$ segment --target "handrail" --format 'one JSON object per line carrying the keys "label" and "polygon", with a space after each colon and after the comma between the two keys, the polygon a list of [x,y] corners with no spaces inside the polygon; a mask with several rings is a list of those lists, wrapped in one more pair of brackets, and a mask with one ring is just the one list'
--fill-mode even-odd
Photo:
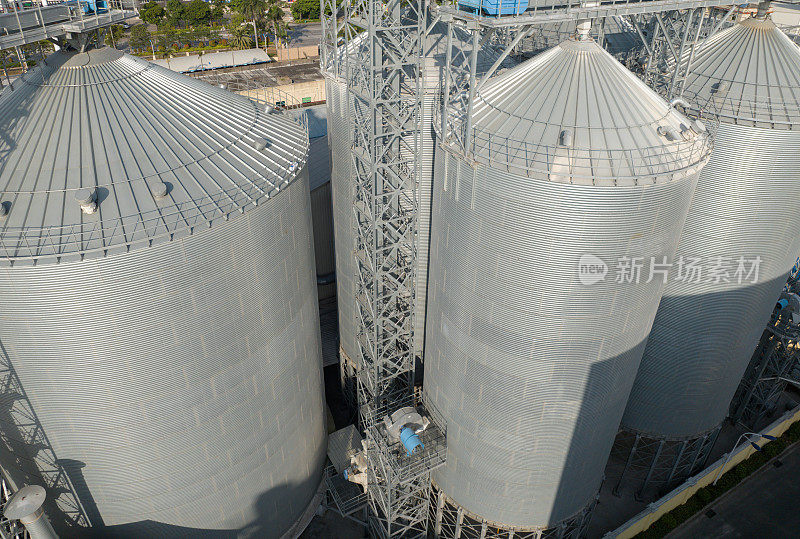
{"label": "handrail", "polygon": [[[466,133],[466,120],[463,112],[451,108],[448,113],[448,133],[442,139],[446,146],[452,142],[476,162],[491,166],[498,166],[529,175],[546,175],[550,180],[566,183],[599,184],[617,183],[640,185],[644,183],[653,183],[652,177],[672,176],[696,167],[707,159],[712,149],[712,136],[692,136],[688,141],[680,140],[649,147],[596,149],[571,146],[559,146],[555,140],[550,144],[540,140],[517,140],[473,124],[470,133]],[[434,126],[439,129],[441,112],[438,106],[434,108]]]}

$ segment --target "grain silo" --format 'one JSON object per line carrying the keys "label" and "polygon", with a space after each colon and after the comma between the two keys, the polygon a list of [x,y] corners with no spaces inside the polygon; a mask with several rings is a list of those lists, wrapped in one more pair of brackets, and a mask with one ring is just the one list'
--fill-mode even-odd
{"label": "grain silo", "polygon": [[[17,443],[23,428],[13,410],[24,399],[35,413],[33,420],[64,468],[93,526],[107,526],[107,532],[137,537],[158,535],[277,536],[304,522],[317,503],[326,445],[318,318],[306,164],[308,141],[306,127],[286,114],[106,47],[84,53],[58,52],[18,79],[0,97],[0,201],[0,295],[3,299],[0,326],[3,368],[14,370],[24,392],[4,395],[0,426],[3,444]],[[17,466],[3,450],[3,467],[12,476],[38,472]],[[30,446],[27,464],[35,463],[40,446]]]}
{"label": "grain silo", "polygon": [[622,422],[623,430],[616,445],[629,461],[624,484],[636,482],[638,489],[681,480],[703,466],[734,394],[800,250],[800,56],[800,51],[761,10],[761,15],[747,19],[703,42],[684,62],[691,62],[683,94],[690,116],[710,118],[719,122],[713,155],[701,175],[676,256],[676,265],[663,297]]}
{"label": "grain silo", "polygon": [[[470,132],[455,113],[442,150],[437,149],[434,187],[424,389],[426,400],[446,421],[448,453],[446,465],[432,474],[438,493],[435,524],[442,538],[465,533],[498,537],[510,530],[553,533],[547,537],[572,537],[584,532],[663,287],[662,280],[621,270],[620,265],[672,258],[697,180],[710,148],[703,127],[678,113],[593,41],[585,37],[567,41],[490,80],[477,90]],[[470,151],[466,158],[449,144],[464,137]]]}

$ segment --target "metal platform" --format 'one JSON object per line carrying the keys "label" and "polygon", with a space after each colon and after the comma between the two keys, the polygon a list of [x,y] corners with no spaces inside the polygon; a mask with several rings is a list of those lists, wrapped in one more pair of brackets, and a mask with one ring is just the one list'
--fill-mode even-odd
{"label": "metal platform", "polygon": [[[519,0],[516,5],[512,2],[503,2],[503,9],[512,10],[510,14],[497,16],[485,13],[483,6],[488,6],[489,2],[481,0],[478,8],[465,8],[461,0],[448,0],[437,9],[441,19],[446,22],[452,19],[459,20],[485,27],[495,28],[546,24],[579,19],[596,19],[614,16],[624,16],[661,13],[670,11],[717,7],[731,5],[730,1],[718,0],[580,0],[564,3],[556,3],[548,1],[531,1],[532,7],[528,8],[529,1]],[[790,0],[786,3],[799,3],[798,0]]]}
{"label": "metal platform", "polygon": [[108,1],[108,8],[98,8],[94,11],[87,12],[88,5],[86,2],[54,3],[43,0],[34,0],[22,3],[11,0],[0,0],[0,50],[22,46],[44,40],[89,33],[112,24],[118,24],[137,15],[133,9],[126,9],[121,0]]}
{"label": "metal platform", "polygon": [[776,411],[780,398],[790,381],[794,380],[800,360],[800,324],[795,323],[790,316],[775,315],[764,333],[732,402],[730,410],[732,419],[751,429],[756,429],[763,419]]}
{"label": "metal platform", "polygon": [[333,503],[328,505],[345,517],[349,517],[361,511],[365,508],[367,501],[367,493],[357,484],[346,480],[333,466],[329,466],[326,470],[326,484]]}

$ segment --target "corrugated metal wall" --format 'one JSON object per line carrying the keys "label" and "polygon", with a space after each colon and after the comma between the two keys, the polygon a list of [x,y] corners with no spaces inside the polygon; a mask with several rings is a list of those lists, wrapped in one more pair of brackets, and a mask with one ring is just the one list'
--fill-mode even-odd
{"label": "corrugated metal wall", "polygon": [[[335,261],[331,190],[331,153],[327,133],[327,108],[325,104],[304,109],[309,119],[309,135],[310,139],[308,164],[311,192],[311,205],[317,276],[327,276],[335,273]],[[320,300],[332,298],[336,296],[336,283],[318,285],[318,294]]]}
{"label": "corrugated metal wall", "polygon": [[[311,205],[316,266],[316,276],[327,276],[336,272],[335,257],[331,190],[331,183],[327,182],[311,192]],[[330,284],[318,285],[318,295],[320,300],[328,299],[336,296],[336,282]]]}
{"label": "corrugated metal wall", "polygon": [[[548,182],[480,165],[475,168],[448,153],[437,150],[437,174],[434,186],[425,376],[425,395],[446,418],[448,445],[447,466],[433,474],[437,484],[462,507],[484,519],[510,526],[550,526],[579,512],[595,497],[662,290],[661,281],[616,284],[613,273],[618,257],[672,257],[696,181],[696,176],[663,184],[629,187],[592,187]],[[607,262],[611,273],[602,281],[586,287],[578,282],[578,258],[589,252]]]}
{"label": "corrugated metal wall", "polygon": [[337,300],[339,315],[340,345],[345,354],[355,361],[359,353],[356,330],[355,291],[355,278],[353,204],[355,199],[353,182],[351,176],[351,157],[350,150],[351,142],[345,82],[326,76],[328,135],[332,161],[331,176],[332,198],[336,259],[337,288]]}
{"label": "corrugated metal wall", "polygon": [[[275,197],[237,217],[182,239],[92,261],[4,268],[0,272],[0,340],[8,360],[15,369],[57,457],[83,462],[78,494],[85,506],[95,507],[105,525],[139,524],[122,527],[131,536],[195,535],[198,530],[235,530],[256,536],[277,536],[289,527],[309,504],[321,479],[326,444],[317,299],[313,268],[308,175],[304,173]],[[4,435],[15,435],[5,421]]]}
{"label": "corrugated metal wall", "polygon": [[[703,272],[699,282],[671,280],[665,291],[622,423],[623,427],[660,436],[677,437],[697,435],[714,428],[726,417],[729,403],[743,374],[800,250],[800,132],[785,130],[773,130],[721,123],[711,160],[702,173],[676,256],[700,259],[700,266],[707,272],[721,256],[729,283],[709,281],[709,274]],[[748,261],[761,257],[757,282],[738,283],[735,273],[740,256]]]}

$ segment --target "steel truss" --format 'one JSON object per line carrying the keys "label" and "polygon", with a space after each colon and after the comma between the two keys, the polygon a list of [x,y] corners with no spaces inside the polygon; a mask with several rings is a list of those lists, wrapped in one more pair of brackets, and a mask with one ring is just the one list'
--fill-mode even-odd
{"label": "steel truss", "polygon": [[793,323],[791,314],[778,315],[771,320],[764,333],[731,404],[731,418],[736,422],[740,422],[750,429],[755,429],[761,422],[763,418],[774,413],[780,398],[787,385],[787,379],[793,379],[793,372],[799,364],[800,356],[800,325]]}
{"label": "steel truss", "polygon": [[638,501],[654,498],[690,477],[704,467],[721,428],[719,426],[700,436],[682,439],[669,439],[665,437],[654,437],[632,432],[621,431],[615,441],[611,458],[625,463],[612,492],[619,497],[622,485],[633,485],[636,489],[634,495]]}
{"label": "steel truss", "polygon": [[553,539],[580,538],[586,536],[591,515],[598,499],[596,498],[575,515],[547,528],[527,528],[511,527],[487,521],[476,515],[471,514],[448,497],[436,484],[432,483],[430,493],[431,501],[430,506],[431,520],[434,524],[433,536],[437,539]]}
{"label": "steel truss", "polygon": [[382,538],[423,536],[427,533],[428,495],[431,471],[444,463],[446,452],[443,432],[433,424],[420,434],[425,449],[408,456],[400,442],[389,438],[382,419],[402,406],[413,405],[424,414],[424,405],[414,396],[415,372],[413,321],[415,288],[417,191],[421,145],[422,91],[421,72],[427,10],[426,0],[348,0],[338,5],[336,0],[323,0],[323,42],[321,64],[325,73],[345,80],[351,127],[351,162],[355,193],[353,207],[355,227],[356,295],[359,354],[350,361],[343,357],[341,377],[346,387],[354,379],[361,427],[365,433],[367,452],[367,521],[371,535]]}
{"label": "steel truss", "polygon": [[[719,10],[715,7],[730,4],[724,0],[703,0],[637,1],[626,2],[578,2],[573,5],[531,9],[517,15],[493,17],[468,12],[460,8],[457,2],[447,2],[437,9],[436,20],[448,23],[447,51],[448,69],[444,70],[441,110],[437,111],[436,127],[442,137],[442,141],[450,150],[465,156],[471,153],[469,138],[472,112],[476,91],[493,75],[510,54],[535,51],[551,43],[553,39],[578,20],[587,19],[596,21],[594,33],[602,43],[606,17],[619,17],[635,30],[642,42],[642,49],[623,59],[629,68],[637,68],[648,83],[669,100],[681,96],[691,65],[691,59],[698,43],[728,24],[737,7]],[[477,74],[477,54],[488,41],[504,52],[485,74]],[[467,40],[459,39],[460,33],[453,33],[452,25],[464,26],[471,37]],[[690,61],[680,63],[687,55]]]}
{"label": "steel truss", "polygon": [[732,23],[731,18],[739,6],[725,7],[727,8],[705,7],[668,11],[661,13],[628,16],[627,19],[633,26],[642,41],[644,61],[640,74],[645,82],[668,100],[682,97],[686,81],[691,71],[692,62],[697,45],[723,28]]}
{"label": "steel truss", "polygon": [[414,363],[412,321],[414,297],[417,164],[420,156],[420,121],[422,105],[420,74],[425,15],[425,1],[391,0],[385,4],[371,0],[355,0],[345,8],[345,43],[353,43],[358,34],[366,32],[366,38],[347,50],[346,78],[353,133],[352,164],[355,186],[354,215],[355,226],[356,296],[359,354],[357,358],[359,405],[372,412],[409,394],[414,384]]}
{"label": "steel truss", "polygon": [[49,2],[42,0],[30,0],[23,2],[16,0],[0,0],[0,39],[0,50],[14,48],[48,39],[68,39],[85,46],[87,35],[113,24],[118,24],[137,15],[136,11],[130,8],[121,0],[107,0],[107,7],[85,14],[82,3],[76,2],[72,4]]}

